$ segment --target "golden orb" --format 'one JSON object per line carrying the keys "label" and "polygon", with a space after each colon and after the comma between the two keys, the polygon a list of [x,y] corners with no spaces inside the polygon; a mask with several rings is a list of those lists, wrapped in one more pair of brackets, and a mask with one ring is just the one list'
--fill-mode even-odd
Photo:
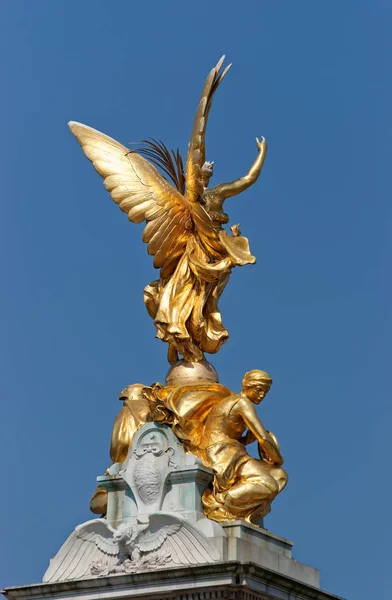
{"label": "golden orb", "polygon": [[180,386],[186,385],[198,382],[210,382],[219,383],[219,377],[214,367],[205,359],[199,362],[192,362],[182,359],[173,364],[169,370],[166,377],[166,385],[171,386],[175,385]]}

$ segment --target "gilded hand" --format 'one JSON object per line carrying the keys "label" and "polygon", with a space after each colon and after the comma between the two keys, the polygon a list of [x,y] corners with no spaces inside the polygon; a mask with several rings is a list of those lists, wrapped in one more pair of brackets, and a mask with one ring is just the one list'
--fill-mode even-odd
{"label": "gilded hand", "polygon": [[265,139],[262,135],[261,137],[261,142],[260,142],[257,136],[256,138],[256,142],[259,152],[262,152],[264,148],[265,143]]}
{"label": "gilded hand", "polygon": [[241,231],[239,227],[241,225],[239,224],[235,224],[230,227],[232,234],[236,237],[241,235]]}

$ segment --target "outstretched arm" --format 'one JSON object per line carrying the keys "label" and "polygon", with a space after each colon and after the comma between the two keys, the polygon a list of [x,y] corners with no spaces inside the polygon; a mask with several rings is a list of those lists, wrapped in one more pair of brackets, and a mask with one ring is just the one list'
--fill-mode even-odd
{"label": "outstretched arm", "polygon": [[229,183],[219,185],[219,195],[224,199],[238,194],[242,192],[252,185],[256,181],[260,174],[265,158],[267,150],[267,145],[265,140],[262,136],[261,143],[257,137],[256,142],[258,149],[258,155],[246,176]]}

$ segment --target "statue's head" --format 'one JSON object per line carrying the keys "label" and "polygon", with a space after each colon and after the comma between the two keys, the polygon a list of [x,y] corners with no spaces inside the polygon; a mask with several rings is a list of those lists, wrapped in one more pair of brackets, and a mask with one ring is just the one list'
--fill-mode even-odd
{"label": "statue's head", "polygon": [[119,399],[124,402],[129,401],[139,401],[144,398],[143,391],[146,386],[139,384],[133,384],[129,385],[120,392]]}
{"label": "statue's head", "polygon": [[203,182],[205,188],[207,188],[209,184],[209,181],[213,174],[213,168],[214,162],[205,161],[205,162],[202,168]]}
{"label": "statue's head", "polygon": [[242,383],[242,388],[249,400],[255,404],[259,404],[264,398],[270,389],[272,384],[272,380],[267,373],[261,370],[256,369],[248,372],[244,376]]}

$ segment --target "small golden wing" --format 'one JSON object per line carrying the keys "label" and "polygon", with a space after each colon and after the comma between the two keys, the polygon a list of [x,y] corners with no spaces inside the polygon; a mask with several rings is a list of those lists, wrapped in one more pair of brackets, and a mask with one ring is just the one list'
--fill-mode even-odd
{"label": "small golden wing", "polygon": [[166,180],[150,162],[137,153],[129,150],[117,141],[90,127],[76,122],[69,122],[70,131],[74,134],[88,159],[92,162],[95,169],[104,179],[104,184],[113,200],[128,217],[133,223],[147,222],[142,238],[148,245],[148,253],[154,256],[154,266],[162,269],[161,276],[166,277],[170,275],[179,257],[183,254],[190,231],[191,218],[188,201]]}
{"label": "small golden wing", "polygon": [[209,74],[204,85],[203,89],[195,117],[188,150],[186,166],[186,183],[188,198],[190,202],[195,202],[204,190],[202,175],[202,168],[206,159],[205,144],[205,135],[208,116],[212,101],[213,95],[231,66],[231,64],[226,67],[220,75],[218,75],[226,56],[223,56]]}

